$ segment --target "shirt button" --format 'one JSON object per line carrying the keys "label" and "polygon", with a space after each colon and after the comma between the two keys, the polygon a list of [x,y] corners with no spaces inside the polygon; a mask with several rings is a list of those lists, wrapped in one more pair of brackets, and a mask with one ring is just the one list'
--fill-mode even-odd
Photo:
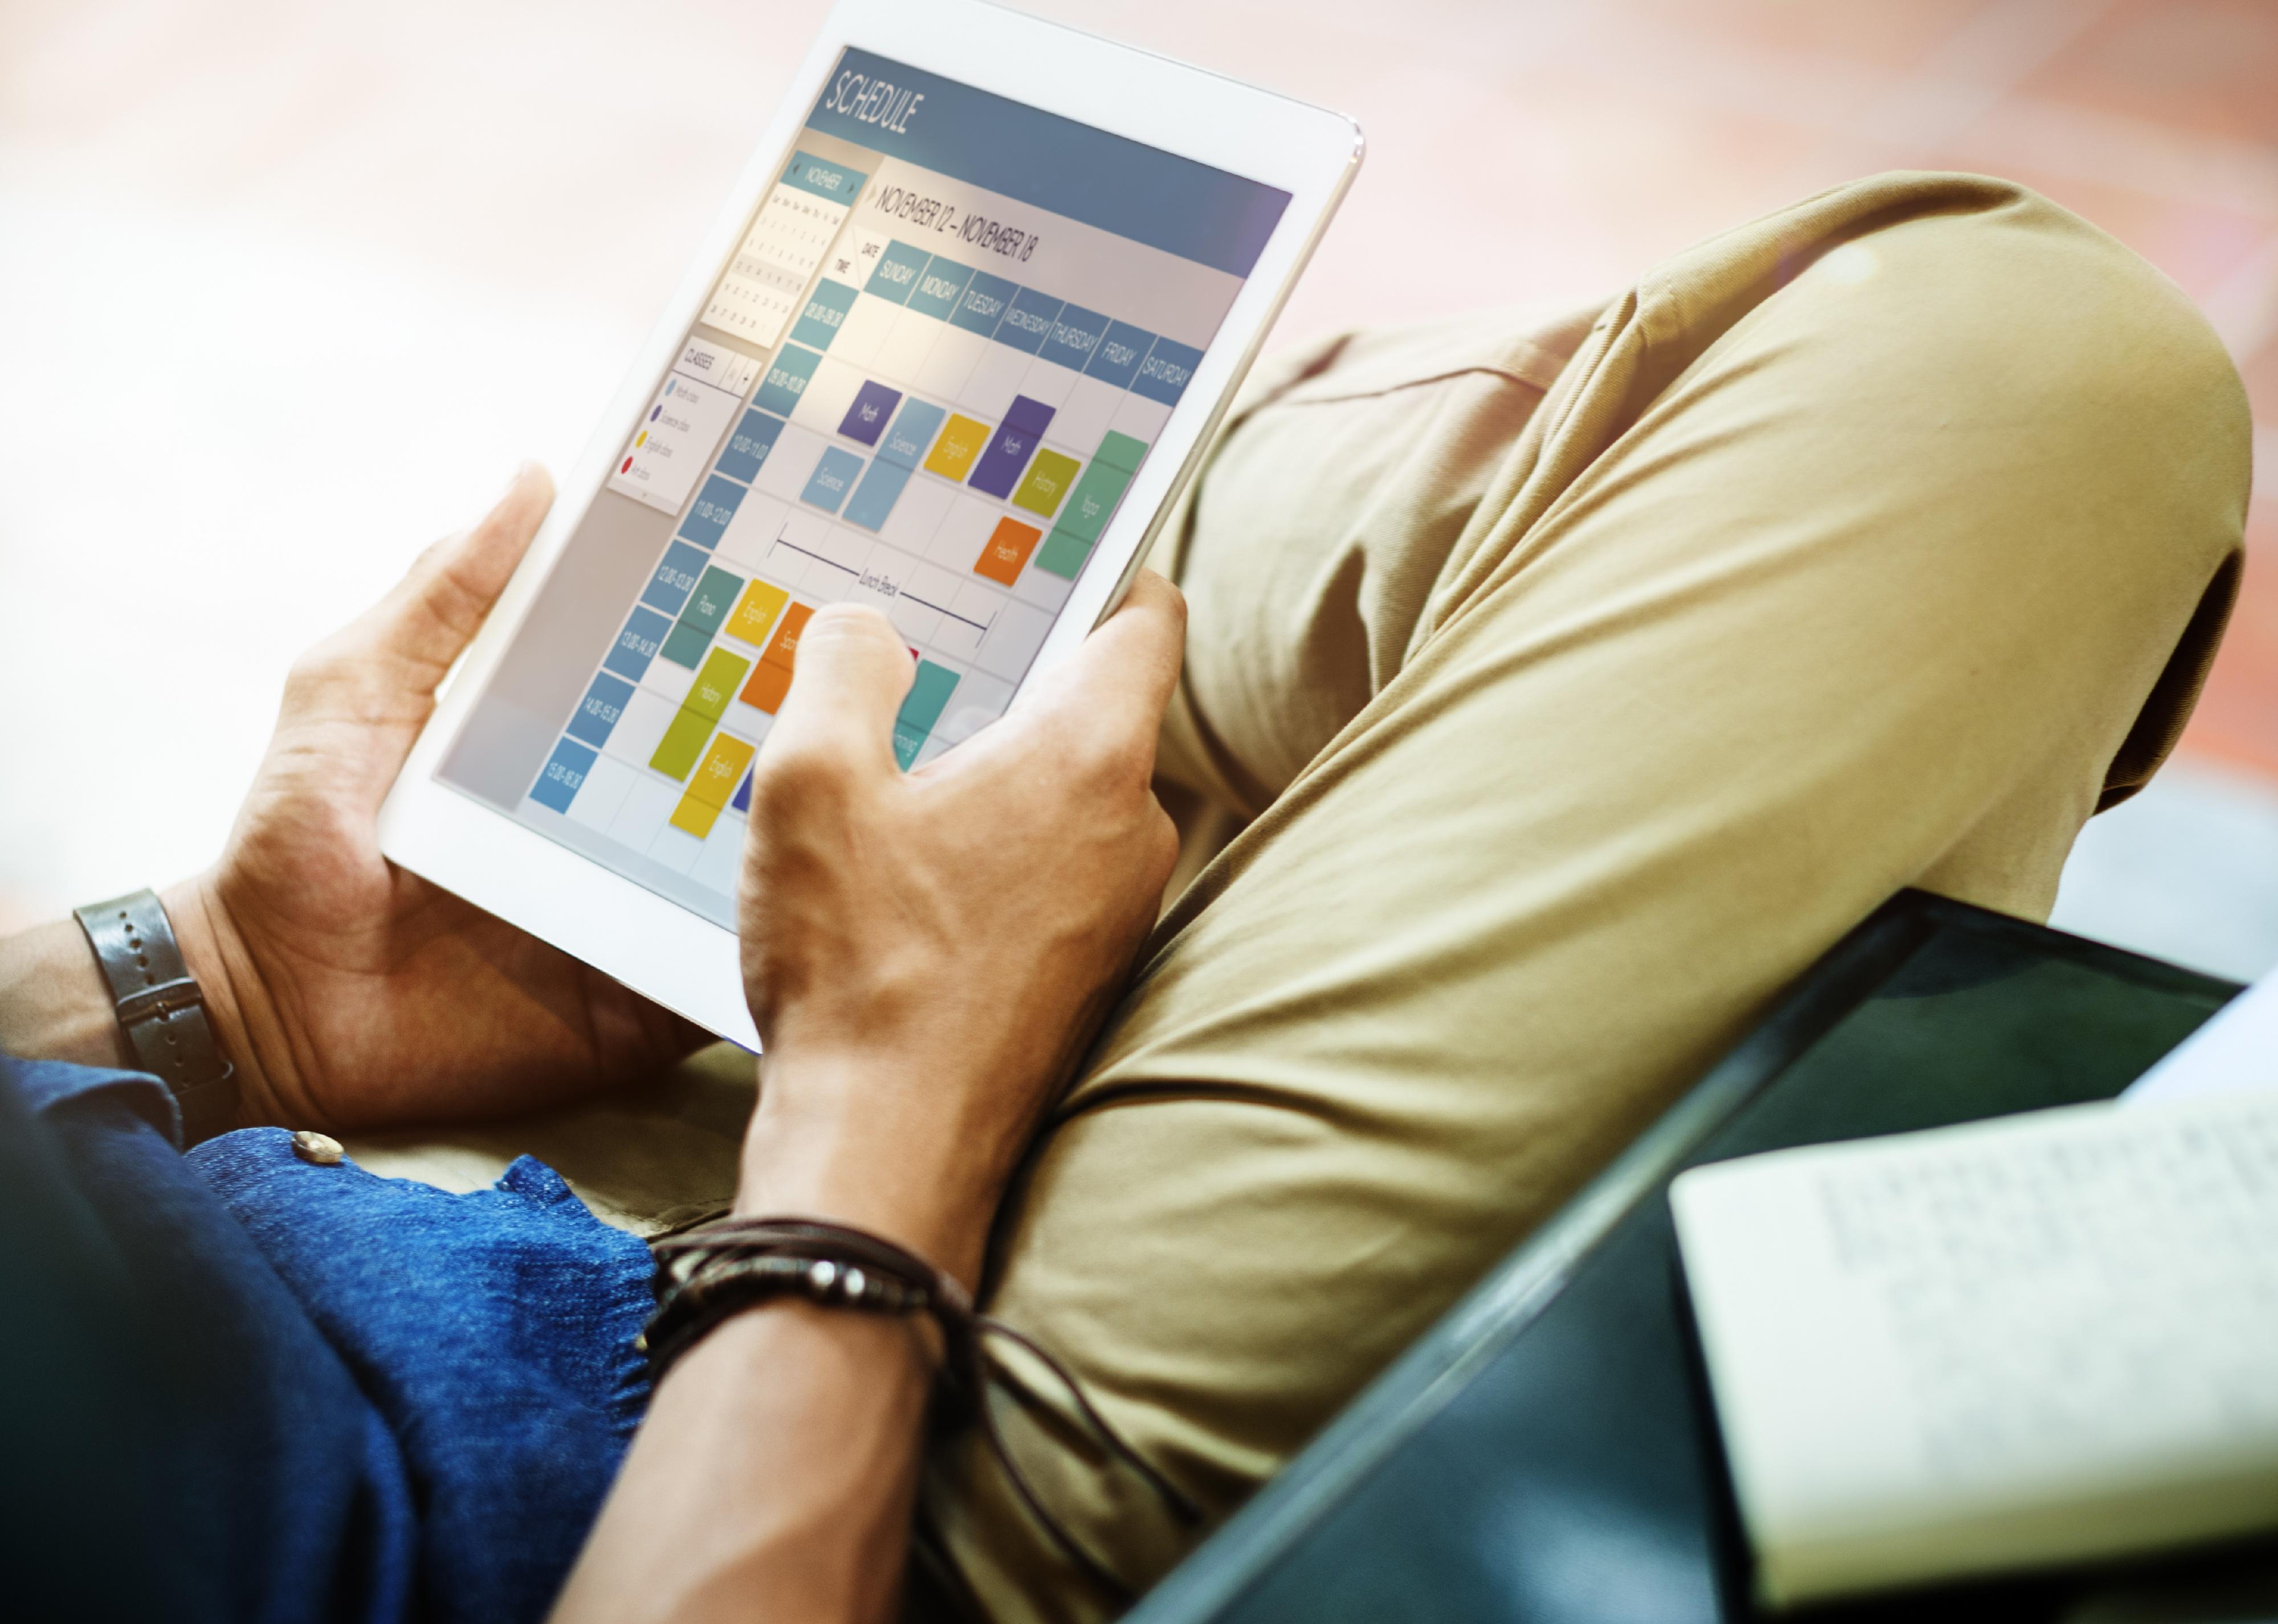
{"label": "shirt button", "polygon": [[305,1162],[320,1166],[339,1165],[344,1159],[344,1147],[339,1141],[325,1134],[306,1130],[295,1132],[291,1137],[294,1155]]}

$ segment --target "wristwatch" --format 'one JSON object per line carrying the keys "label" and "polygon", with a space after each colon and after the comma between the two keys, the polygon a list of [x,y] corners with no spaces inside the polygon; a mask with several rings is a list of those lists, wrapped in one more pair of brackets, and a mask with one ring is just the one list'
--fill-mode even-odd
{"label": "wristwatch", "polygon": [[221,1051],[197,983],[188,971],[160,899],[148,888],[74,911],[114,998],[118,1018],[139,1065],[165,1083],[181,1111],[186,1143],[193,1143],[229,1130],[235,1123],[239,1093],[233,1068]]}

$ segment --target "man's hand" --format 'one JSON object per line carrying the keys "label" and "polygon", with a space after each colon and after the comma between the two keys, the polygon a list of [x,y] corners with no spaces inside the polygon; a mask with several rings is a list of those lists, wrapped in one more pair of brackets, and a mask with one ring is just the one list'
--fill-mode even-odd
{"label": "man's hand", "polygon": [[1179,670],[1184,600],[1159,576],[1143,573],[1126,603],[1030,699],[936,762],[906,775],[896,768],[891,732],[913,666],[891,624],[874,612],[835,607],[818,612],[802,635],[796,680],[756,766],[739,915],[747,995],[768,1054],[765,1086],[746,1150],[744,1209],[823,1216],[889,1233],[971,1281],[997,1199],[1043,1108],[1087,1044],[1155,917],[1177,850],[1176,834],[1150,790],[1158,727]]}
{"label": "man's hand", "polygon": [[340,1126],[495,1114],[567,1099],[658,1065],[694,1047],[701,1033],[598,972],[386,861],[377,845],[378,808],[433,707],[436,687],[481,624],[550,507],[553,488],[544,471],[529,466],[478,525],[429,549],[385,600],[295,662],[271,744],[218,865],[164,894],[165,904],[243,1082],[242,1121]]}

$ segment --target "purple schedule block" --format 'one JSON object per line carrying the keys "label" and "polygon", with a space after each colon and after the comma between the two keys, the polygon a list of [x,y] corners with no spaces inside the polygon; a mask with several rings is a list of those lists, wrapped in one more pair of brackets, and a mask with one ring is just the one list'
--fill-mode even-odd
{"label": "purple schedule block", "polygon": [[1000,499],[1007,499],[1033,454],[1040,437],[1054,416],[1054,408],[1029,397],[1018,395],[967,479],[968,486]]}
{"label": "purple schedule block", "polygon": [[875,380],[864,382],[837,431],[868,446],[875,445],[902,393]]}

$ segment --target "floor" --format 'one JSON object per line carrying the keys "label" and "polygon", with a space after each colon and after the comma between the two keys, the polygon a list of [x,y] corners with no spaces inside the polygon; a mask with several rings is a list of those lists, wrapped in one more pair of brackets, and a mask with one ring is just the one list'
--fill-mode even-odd
{"label": "floor", "polygon": [[[480,504],[523,454],[565,463],[575,453],[776,98],[824,7],[816,0],[651,0],[635,11],[576,0],[401,0],[385,7],[302,0],[0,0],[0,437],[15,450],[0,517],[0,929],[207,859],[259,751],[285,662]],[[2270,0],[1046,0],[1035,10],[1351,111],[1370,132],[1369,167],[1283,321],[1284,337],[1495,303],[1596,295],[1696,237],[1841,179],[1894,165],[1974,168],[2025,179],[2132,243],[2198,301],[2249,379],[2261,464],[2278,467],[2278,11]],[[2064,921],[2243,975],[2278,963],[2278,492],[2254,504],[2247,595],[2175,772],[2083,842],[2060,911]]]}

